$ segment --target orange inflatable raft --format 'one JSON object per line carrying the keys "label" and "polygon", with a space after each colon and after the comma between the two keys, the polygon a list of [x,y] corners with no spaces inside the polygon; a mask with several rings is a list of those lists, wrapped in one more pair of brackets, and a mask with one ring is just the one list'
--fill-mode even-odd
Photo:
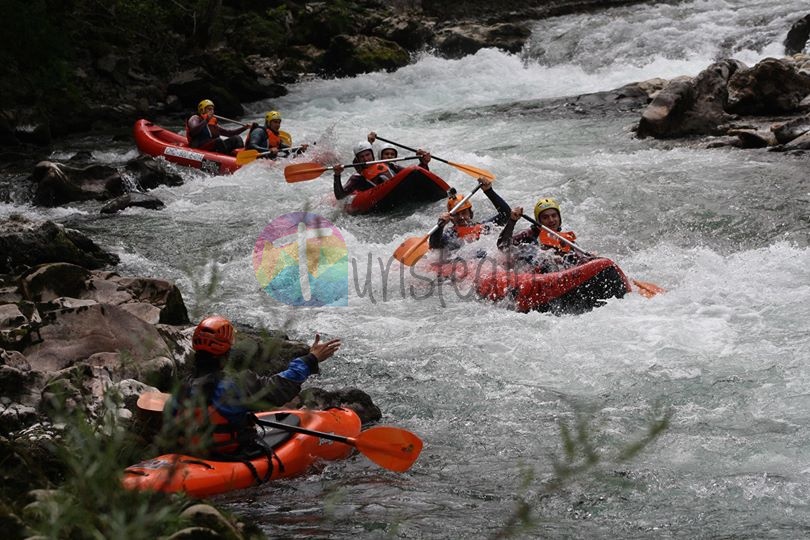
{"label": "orange inflatable raft", "polygon": [[[347,458],[354,449],[349,445],[312,436],[259,425],[258,430],[265,447],[242,460],[220,461],[179,454],[166,454],[128,467],[124,472],[123,484],[126,489],[171,492],[183,492],[193,497],[205,497],[245,488],[271,480],[304,474],[317,460],[337,460]],[[258,413],[257,418],[347,437],[355,437],[361,432],[361,419],[350,409],[331,409],[323,411],[302,410],[298,409]]]}

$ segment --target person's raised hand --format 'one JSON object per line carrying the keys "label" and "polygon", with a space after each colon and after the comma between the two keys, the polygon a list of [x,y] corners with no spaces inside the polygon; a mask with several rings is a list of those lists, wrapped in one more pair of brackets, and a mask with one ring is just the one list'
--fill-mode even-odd
{"label": "person's raised hand", "polygon": [[368,142],[372,144],[374,143],[377,137],[377,136],[376,132],[373,132],[373,131],[369,133],[367,137]]}
{"label": "person's raised hand", "polygon": [[512,209],[510,215],[510,220],[515,221],[519,220],[520,218],[523,214],[523,208],[518,206]]}
{"label": "person's raised hand", "polygon": [[337,177],[338,176],[343,172],[344,168],[342,164],[338,164],[333,167],[334,173]]}
{"label": "person's raised hand", "polygon": [[419,158],[421,163],[425,164],[429,163],[431,159],[431,155],[429,151],[421,150],[423,149],[417,149],[416,154]]}
{"label": "person's raised hand", "polygon": [[315,339],[308,352],[315,357],[319,363],[324,361],[331,357],[341,346],[341,340],[337,338],[321,343],[320,340],[320,334],[316,334]]}
{"label": "person's raised hand", "polygon": [[492,186],[492,181],[489,179],[484,177],[480,177],[477,179],[482,189],[485,191],[490,190]]}
{"label": "person's raised hand", "polygon": [[451,214],[448,212],[444,212],[446,213],[441,214],[438,220],[438,224],[439,226],[446,225],[451,219]]}

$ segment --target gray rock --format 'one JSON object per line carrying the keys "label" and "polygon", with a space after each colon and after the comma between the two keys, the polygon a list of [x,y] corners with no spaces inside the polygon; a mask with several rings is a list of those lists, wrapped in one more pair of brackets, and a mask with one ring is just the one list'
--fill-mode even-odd
{"label": "gray rock", "polygon": [[105,204],[99,211],[103,214],[110,214],[115,213],[130,207],[139,207],[156,210],[164,208],[165,204],[156,197],[148,194],[136,192],[129,192],[114,199]]}

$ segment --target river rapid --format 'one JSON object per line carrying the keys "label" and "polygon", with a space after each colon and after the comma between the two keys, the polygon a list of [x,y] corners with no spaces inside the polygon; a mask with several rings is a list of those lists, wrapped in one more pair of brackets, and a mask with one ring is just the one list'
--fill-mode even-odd
{"label": "river rapid", "polygon": [[[488,49],[456,61],[425,54],[405,69],[347,79],[306,81],[291,87],[289,95],[273,102],[248,104],[248,118],[260,119],[268,108],[278,108],[296,142],[316,142],[315,151],[333,150],[350,162],[352,145],[373,129],[382,136],[496,173],[495,189],[508,203],[531,209],[539,197],[553,196],[561,202],[564,227],[576,231],[582,247],[614,259],[629,277],[654,282],[668,291],[650,300],[633,294],[584,315],[521,314],[475,299],[466,286],[430,283],[402,274],[390,255],[407,237],[424,235],[435,223],[444,201],[392,216],[350,216],[342,212],[331,193],[331,175],[295,184],[285,183],[280,167],[258,162],[230,176],[211,177],[183,169],[186,184],[152,191],[168,205],[163,211],[133,210],[99,218],[97,202],[50,210],[19,204],[3,204],[0,214],[22,212],[70,224],[122,256],[119,272],[176,279],[194,316],[213,311],[250,324],[286,328],[292,337],[310,341],[316,332],[343,338],[343,347],[310,383],[326,388],[357,387],[369,393],[383,412],[382,423],[411,429],[425,441],[424,452],[408,474],[387,472],[359,455],[311,475],[224,496],[219,500],[275,538],[479,538],[496,536],[526,501],[533,521],[520,537],[679,537],[787,538],[805,536],[810,518],[810,385],[808,307],[810,300],[810,215],[807,158],[755,150],[701,149],[631,137],[636,115],[550,118],[494,111],[490,106],[612,89],[633,81],[697,74],[717,58],[732,56],[749,64],[783,52],[781,43],[793,21],[807,12],[806,0],[707,0],[631,7],[539,21],[523,55]],[[259,289],[252,265],[253,243],[269,221],[287,212],[314,211],[338,225],[349,250],[349,301],[347,307],[295,308],[281,305]],[[603,463],[551,490],[554,461],[565,459],[559,424],[584,425]],[[651,419],[670,412],[669,429],[631,461],[616,462],[620,449],[643,436]],[[464,193],[476,186],[473,178],[434,160],[430,168]],[[125,143],[93,156],[115,164],[135,155],[134,144]],[[482,194],[472,199],[477,217],[494,214]],[[67,159],[78,147],[60,148],[51,159]],[[213,273],[219,284],[211,294],[203,292]]]}

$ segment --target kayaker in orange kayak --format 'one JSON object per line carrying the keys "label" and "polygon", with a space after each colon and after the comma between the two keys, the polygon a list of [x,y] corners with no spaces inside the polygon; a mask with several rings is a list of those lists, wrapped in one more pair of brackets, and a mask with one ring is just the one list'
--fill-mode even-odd
{"label": "kayaker in orange kayak", "polygon": [[[516,207],[512,211],[498,239],[497,246],[503,251],[507,251],[514,246],[519,248],[515,254],[518,259],[532,264],[537,272],[542,273],[551,272],[577,265],[587,260],[572,249],[570,245],[535,225],[531,225],[529,229],[513,234],[517,220],[523,215],[523,207]],[[572,242],[576,242],[576,234],[572,231],[563,232],[561,228],[562,221],[559,203],[553,198],[542,198],[536,204],[534,210],[535,220],[539,223]]]}
{"label": "kayaker in orange kayak", "polygon": [[[214,113],[214,103],[208,99],[204,99],[198,104],[197,113],[189,118],[186,123],[186,134],[189,146],[194,148],[228,154],[244,146],[242,139],[238,136],[248,128],[257,124],[245,125],[240,128],[229,129],[220,127]],[[227,137],[224,141],[221,136]]]}
{"label": "kayaker in orange kayak", "polygon": [[329,359],[339,348],[342,342],[337,338],[322,343],[318,334],[307,355],[293,359],[285,371],[272,376],[261,376],[247,369],[226,377],[223,370],[234,342],[236,332],[229,320],[215,314],[202,320],[195,329],[192,339],[194,354],[194,373],[183,382],[173,401],[173,410],[177,427],[184,432],[177,434],[185,443],[195,445],[194,450],[204,452],[210,455],[239,453],[256,440],[253,411],[261,411],[284,405],[298,395],[302,384],[310,375],[319,373],[319,363]]}
{"label": "kayaker in orange kayak", "polygon": [[441,214],[438,220],[438,229],[429,236],[429,247],[434,250],[443,248],[451,250],[459,249],[466,242],[476,241],[482,234],[488,234],[494,226],[503,225],[509,217],[510,207],[492,188],[492,182],[483,177],[478,179],[482,189],[496,210],[497,215],[482,221],[475,221],[472,206],[469,200],[464,203],[459,210],[451,215],[450,210],[463,199],[462,195],[456,194],[455,189],[451,189],[447,202],[447,212]]}
{"label": "kayaker in orange kayak", "polygon": [[[370,165],[361,165],[355,166],[357,173],[351,176],[344,186],[341,181],[341,177],[344,167],[340,164],[334,166],[334,182],[333,186],[336,199],[340,200],[358,191],[366,191],[392,178],[398,172],[403,168],[393,163],[377,163]],[[361,163],[374,161],[373,145],[366,139],[357,143],[354,147],[354,163]],[[417,154],[420,160],[420,166],[427,169],[431,157],[429,152],[418,150]],[[368,136],[370,140],[373,133]]]}

